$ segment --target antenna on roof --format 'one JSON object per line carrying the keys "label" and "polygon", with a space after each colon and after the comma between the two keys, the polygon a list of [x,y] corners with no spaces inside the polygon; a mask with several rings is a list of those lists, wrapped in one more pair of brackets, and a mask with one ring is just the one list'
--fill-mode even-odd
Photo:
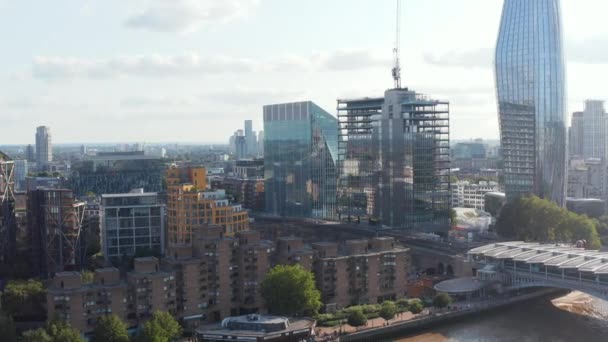
{"label": "antenna on roof", "polygon": [[399,53],[400,41],[400,21],[401,4],[401,0],[396,0],[396,36],[395,45],[393,50],[394,58],[394,65],[392,69],[392,76],[394,80],[394,86],[397,90],[401,88],[401,78],[400,57]]}

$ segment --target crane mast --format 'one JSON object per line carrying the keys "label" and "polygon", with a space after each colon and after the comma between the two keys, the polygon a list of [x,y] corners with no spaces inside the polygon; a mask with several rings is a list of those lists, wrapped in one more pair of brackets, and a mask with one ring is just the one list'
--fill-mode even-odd
{"label": "crane mast", "polygon": [[396,0],[396,36],[395,45],[393,50],[394,60],[394,65],[392,69],[392,76],[394,81],[394,85],[395,89],[401,89],[401,77],[400,58],[400,54],[399,50],[400,46],[400,24],[401,0]]}

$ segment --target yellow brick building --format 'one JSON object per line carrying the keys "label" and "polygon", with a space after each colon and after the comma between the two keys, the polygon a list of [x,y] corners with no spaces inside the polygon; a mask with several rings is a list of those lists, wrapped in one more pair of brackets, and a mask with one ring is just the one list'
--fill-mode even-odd
{"label": "yellow brick building", "polygon": [[249,230],[249,220],[247,212],[239,205],[231,204],[227,198],[224,190],[208,191],[207,186],[206,169],[202,167],[174,167],[167,170],[166,176],[168,197],[167,202],[168,232],[168,244],[192,244],[192,227],[204,225],[219,225],[223,227],[226,236],[232,236],[237,232]]}

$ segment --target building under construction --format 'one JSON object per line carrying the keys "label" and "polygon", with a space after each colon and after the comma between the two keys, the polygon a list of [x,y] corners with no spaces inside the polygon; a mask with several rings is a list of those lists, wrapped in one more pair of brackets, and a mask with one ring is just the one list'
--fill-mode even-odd
{"label": "building under construction", "polygon": [[27,218],[29,240],[31,251],[31,259],[33,274],[44,278],[50,277],[59,272],[75,270],[79,269],[83,262],[84,250],[83,238],[84,234],[85,203],[76,202],[72,191],[68,189],[39,188],[28,193]]}
{"label": "building under construction", "polygon": [[411,229],[424,232],[446,232],[449,228],[450,181],[449,171],[449,103],[430,99],[406,88],[396,88],[385,91],[385,97],[348,100],[338,100],[338,117],[340,126],[339,149],[339,163],[340,171],[338,197],[339,217],[345,221],[356,221],[365,220],[394,228]]}
{"label": "building under construction", "polygon": [[16,251],[16,236],[17,224],[15,216],[14,178],[14,162],[5,154],[0,151],[0,264],[7,265],[12,265]]}

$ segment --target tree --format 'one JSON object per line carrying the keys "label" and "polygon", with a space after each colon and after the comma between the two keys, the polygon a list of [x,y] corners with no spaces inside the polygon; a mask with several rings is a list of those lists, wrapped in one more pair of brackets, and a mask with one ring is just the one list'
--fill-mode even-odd
{"label": "tree", "polygon": [[129,342],[129,337],[125,323],[120,320],[116,315],[107,315],[109,316],[104,316],[99,319],[92,333],[91,342]]}
{"label": "tree", "polygon": [[142,332],[138,337],[138,341],[143,342],[170,342],[175,340],[182,335],[182,329],[178,322],[173,317],[173,316],[166,312],[156,311],[148,322],[146,322],[142,330]]}
{"label": "tree", "polygon": [[14,322],[11,316],[3,312],[0,312],[0,336],[3,341],[16,341],[16,331]]}
{"label": "tree", "polygon": [[441,292],[443,293],[439,293],[434,297],[433,302],[433,306],[437,308],[444,308],[451,304],[452,300],[452,298],[448,295],[450,294],[445,293]]}
{"label": "tree", "polygon": [[421,300],[416,298],[415,299],[411,299],[408,304],[409,310],[411,313],[416,314],[421,313],[424,307]]}
{"label": "tree", "polygon": [[348,316],[347,323],[352,326],[355,327],[363,326],[367,323],[367,319],[363,311],[360,307],[358,307],[351,310]]}
{"label": "tree", "polygon": [[46,302],[46,292],[41,282],[36,280],[31,279],[26,281],[9,281],[2,295],[2,307],[6,310],[8,314],[17,319],[44,319],[44,312],[46,312],[44,305]]}
{"label": "tree", "polygon": [[397,312],[397,307],[395,303],[391,301],[385,301],[384,303],[383,301],[381,308],[379,312],[379,316],[383,318],[386,322],[387,321],[394,318]]}
{"label": "tree", "polygon": [[456,211],[452,208],[451,207],[449,213],[450,217],[450,221],[451,225],[456,225],[457,221],[457,215]]}
{"label": "tree", "polygon": [[61,321],[56,320],[49,323],[46,328],[46,332],[53,342],[85,342],[78,331],[72,328],[67,322]]}
{"label": "tree", "polygon": [[579,240],[586,240],[589,248],[595,249],[601,247],[601,242],[597,233],[596,225],[598,221],[591,220],[587,216],[577,214],[559,206],[554,202],[531,195],[523,196],[504,205],[498,218],[496,228],[498,234],[506,238],[543,242],[558,242],[573,243]]}
{"label": "tree", "polygon": [[261,291],[267,307],[270,313],[280,315],[293,316],[301,314],[308,315],[315,315],[318,311],[321,305],[320,294],[315,285],[314,275],[299,265],[277,265],[268,272],[263,282]]}
{"label": "tree", "polygon": [[82,283],[87,284],[93,283],[94,279],[94,272],[88,271],[87,272],[86,270],[81,272],[81,277]]}
{"label": "tree", "polygon": [[40,328],[39,329],[26,331],[23,333],[20,341],[23,342],[54,342],[53,340],[44,329]]}
{"label": "tree", "polygon": [[72,328],[70,325],[63,321],[54,320],[48,323],[44,329],[30,330],[23,333],[21,342],[85,342],[78,331]]}

